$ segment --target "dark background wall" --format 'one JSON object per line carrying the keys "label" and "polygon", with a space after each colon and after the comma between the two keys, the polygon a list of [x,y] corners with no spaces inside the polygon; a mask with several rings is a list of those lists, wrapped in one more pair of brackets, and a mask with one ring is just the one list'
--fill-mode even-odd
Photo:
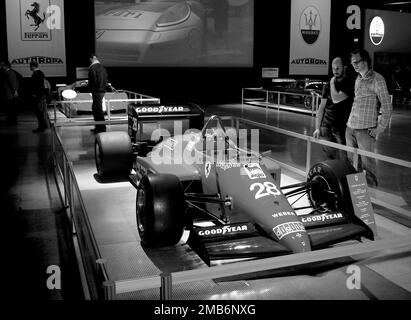
{"label": "dark background wall", "polygon": [[[290,20],[291,0],[281,0],[273,1],[255,0],[255,28],[254,67],[246,68],[156,68],[150,67],[128,68],[108,68],[110,79],[115,87],[139,92],[159,97],[165,102],[170,101],[190,101],[198,103],[213,103],[234,102],[241,101],[241,87],[254,87],[262,85],[261,72],[261,67],[279,67],[279,77],[288,77],[289,42],[290,36]],[[65,0],[65,6],[66,49],[67,63],[67,78],[62,78],[51,79],[55,83],[70,83],[75,81],[75,68],[88,66],[87,54],[94,51],[94,0],[72,1]],[[331,21],[330,58],[338,54],[348,55],[349,51],[354,47],[363,45],[363,30],[348,30],[346,26],[346,20],[349,15],[346,11],[348,5],[355,4],[361,6],[363,19],[365,8],[370,6],[371,1],[349,0],[332,0]],[[7,49],[5,11],[5,0],[0,0],[0,28],[1,44],[0,55],[7,58]]]}

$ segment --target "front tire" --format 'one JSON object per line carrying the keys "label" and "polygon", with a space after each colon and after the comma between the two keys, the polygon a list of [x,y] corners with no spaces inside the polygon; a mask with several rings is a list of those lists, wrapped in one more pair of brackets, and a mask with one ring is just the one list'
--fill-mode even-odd
{"label": "front tire", "polygon": [[315,164],[310,170],[308,176],[308,182],[318,182],[308,193],[310,202],[315,208],[325,204],[328,209],[333,211],[338,210],[349,210],[349,212],[353,212],[352,203],[347,181],[346,176],[357,172],[349,162],[338,160],[328,160]]}
{"label": "front tire", "polygon": [[97,134],[95,141],[95,161],[98,174],[101,178],[121,177],[129,175],[132,167],[132,146],[130,138],[126,132],[122,132],[105,132]]}
{"label": "front tire", "polygon": [[184,191],[180,181],[176,176],[169,174],[160,174],[154,175],[150,174],[143,177],[137,189],[136,204],[136,213],[137,227],[142,243],[149,247],[156,247],[174,245],[181,239],[185,225],[185,204]]}

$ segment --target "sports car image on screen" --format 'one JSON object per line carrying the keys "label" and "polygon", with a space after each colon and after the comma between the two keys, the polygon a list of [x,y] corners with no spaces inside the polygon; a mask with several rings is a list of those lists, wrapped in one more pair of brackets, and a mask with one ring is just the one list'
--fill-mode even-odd
{"label": "sports car image on screen", "polygon": [[[61,101],[70,101],[70,103],[66,103],[61,106],[64,113],[68,116],[73,117],[78,116],[84,114],[92,114],[92,96],[89,89],[87,80],[83,80],[81,81],[77,81],[70,85],[63,86],[59,86],[58,90],[58,96]],[[117,90],[109,84],[106,89],[106,93],[104,98],[102,106],[105,113],[107,112],[107,100],[121,100],[128,99],[127,93],[121,90]],[[123,102],[118,101],[110,102],[110,113],[122,112],[126,113],[128,105],[126,101]],[[68,100],[63,93],[63,92],[67,90],[71,90],[75,91],[75,95]],[[89,102],[82,102],[80,103],[76,101],[91,101]]]}
{"label": "sports car image on screen", "polygon": [[[109,132],[98,134],[95,141],[95,157],[98,176],[102,178],[127,177],[137,190],[136,201],[136,224],[143,247],[156,247],[176,245],[181,241],[184,230],[189,232],[186,242],[209,266],[214,260],[259,258],[315,250],[349,240],[374,239],[373,232],[354,212],[346,177],[357,172],[348,162],[334,160],[317,163],[310,170],[306,182],[280,187],[281,170],[274,160],[248,148],[242,147],[235,128],[224,126],[219,116],[211,116],[204,126],[199,107],[194,105],[165,105],[137,106],[129,105],[129,132]],[[190,118],[190,128],[184,134],[139,141],[138,127],[147,119],[178,119]],[[309,207],[296,207],[290,199],[305,193],[309,201]]]}
{"label": "sports car image on screen", "polygon": [[157,65],[173,63],[177,65],[184,64],[194,61],[201,55],[203,49],[204,19],[205,11],[200,1],[192,0],[187,1],[179,0],[138,0],[131,3],[126,1],[122,2],[96,2],[96,51],[103,64],[110,66],[123,66],[148,65],[153,64]]}

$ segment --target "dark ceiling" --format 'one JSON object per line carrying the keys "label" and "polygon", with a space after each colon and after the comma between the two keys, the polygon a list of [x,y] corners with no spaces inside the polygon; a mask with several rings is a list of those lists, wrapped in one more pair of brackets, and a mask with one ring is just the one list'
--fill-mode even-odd
{"label": "dark ceiling", "polygon": [[379,9],[386,10],[396,11],[400,12],[411,13],[411,1],[405,1],[385,0],[366,0],[367,6],[369,8]]}

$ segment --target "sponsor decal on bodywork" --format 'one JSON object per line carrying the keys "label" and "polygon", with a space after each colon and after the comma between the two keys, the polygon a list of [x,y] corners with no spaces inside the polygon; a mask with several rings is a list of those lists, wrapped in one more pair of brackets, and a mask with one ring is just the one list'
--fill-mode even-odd
{"label": "sponsor decal on bodywork", "polygon": [[345,219],[344,215],[340,212],[336,212],[332,213],[327,213],[312,215],[301,216],[300,218],[302,223],[306,226],[320,225],[336,223],[344,222],[346,220]]}
{"label": "sponsor decal on bodywork", "polygon": [[280,224],[273,228],[274,233],[280,241],[283,237],[284,237],[292,233],[303,232],[305,232],[305,228],[303,224],[300,222],[288,222],[286,223]]}
{"label": "sponsor decal on bodywork", "polygon": [[251,180],[266,178],[266,176],[261,167],[258,163],[251,163],[249,164],[245,164],[243,167],[245,172]]}
{"label": "sponsor decal on bodywork", "polygon": [[178,143],[178,141],[174,139],[170,138],[164,143],[164,147],[170,149],[168,150],[174,151],[175,148],[177,143]]}
{"label": "sponsor decal on bodywork", "polygon": [[217,162],[216,166],[219,168],[220,168],[225,171],[225,170],[233,168],[237,168],[241,167],[241,163],[235,160],[231,160],[233,161],[221,161]]}
{"label": "sponsor decal on bodywork", "polygon": [[136,109],[137,113],[173,113],[184,112],[188,112],[190,111],[189,109],[182,106],[154,106],[152,107],[149,106],[145,107],[137,107]]}
{"label": "sponsor decal on bodywork", "polygon": [[208,236],[226,235],[235,233],[248,231],[248,227],[247,223],[242,225],[230,225],[219,227],[215,227],[203,229],[198,232],[198,235],[201,236],[207,237]]}
{"label": "sponsor decal on bodywork", "polygon": [[287,216],[295,216],[295,213],[293,212],[288,211],[284,212],[280,212],[272,214],[273,219],[274,218],[277,218]]}
{"label": "sponsor decal on bodywork", "polygon": [[206,162],[204,172],[205,170],[205,177],[208,178],[210,174],[212,165],[211,162]]}

